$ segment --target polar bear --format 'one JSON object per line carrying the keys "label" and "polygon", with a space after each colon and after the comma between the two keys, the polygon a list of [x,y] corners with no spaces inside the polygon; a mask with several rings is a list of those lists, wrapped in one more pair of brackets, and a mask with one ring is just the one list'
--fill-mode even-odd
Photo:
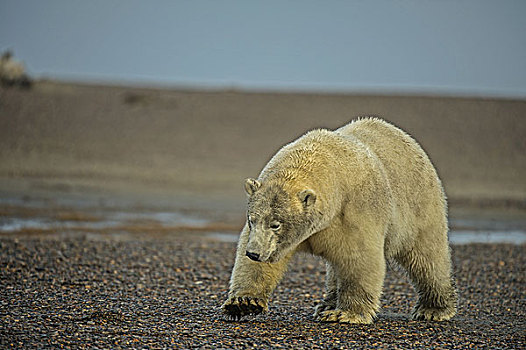
{"label": "polar bear", "polygon": [[334,131],[320,129],[311,131],[279,150],[263,169],[258,179],[247,179],[245,185],[248,198],[246,223],[240,235],[227,301],[222,306],[223,312],[232,319],[267,311],[269,297],[284,273],[291,257],[297,252],[306,252],[322,257],[326,262],[326,294],[324,300],[316,306],[314,315],[319,321],[349,323],[371,323],[378,311],[387,261],[395,262],[405,269],[418,292],[419,298],[412,316],[418,320],[448,320],[456,314],[457,295],[451,273],[451,260],[448,242],[447,205],[443,187],[429,158],[415,140],[402,130],[379,118],[368,117],[355,120]]}

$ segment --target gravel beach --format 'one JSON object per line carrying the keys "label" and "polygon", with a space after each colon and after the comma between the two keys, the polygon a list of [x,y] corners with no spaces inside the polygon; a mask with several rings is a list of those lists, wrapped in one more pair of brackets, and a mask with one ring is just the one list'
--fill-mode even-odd
{"label": "gravel beach", "polygon": [[228,281],[234,259],[235,243],[212,240],[199,234],[188,233],[159,238],[131,237],[120,239],[72,234],[63,238],[48,236],[1,236],[0,241],[0,348],[167,348],[357,348],[520,348],[526,347],[526,250],[524,245],[486,244],[455,245],[452,249],[460,298],[458,315],[447,323],[417,322],[409,319],[409,313],[416,300],[414,291],[403,272],[396,268],[390,268],[385,282],[381,313],[372,325],[346,325],[319,323],[312,318],[313,307],[323,296],[325,266],[319,259],[309,256],[298,256],[272,297],[269,313],[237,322],[227,320],[218,309],[226,296]]}

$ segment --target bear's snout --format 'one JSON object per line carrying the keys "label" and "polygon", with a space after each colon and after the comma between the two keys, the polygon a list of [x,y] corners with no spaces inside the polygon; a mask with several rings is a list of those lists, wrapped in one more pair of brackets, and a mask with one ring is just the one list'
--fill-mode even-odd
{"label": "bear's snout", "polygon": [[258,253],[254,253],[250,252],[247,249],[246,253],[246,256],[250,258],[251,260],[259,262],[260,260],[260,255]]}

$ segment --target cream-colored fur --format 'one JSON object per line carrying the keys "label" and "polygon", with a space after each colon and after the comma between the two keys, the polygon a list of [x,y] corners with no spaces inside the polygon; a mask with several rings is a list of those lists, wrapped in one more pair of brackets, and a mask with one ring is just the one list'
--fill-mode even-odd
{"label": "cream-colored fur", "polygon": [[371,323],[378,310],[387,260],[396,261],[407,271],[419,294],[419,299],[413,313],[414,319],[437,320],[449,320],[456,312],[456,293],[451,276],[451,262],[447,236],[447,204],[441,183],[433,166],[424,151],[409,135],[392,125],[378,118],[362,118],[333,131],[314,130],[282,148],[267,164],[257,180],[249,178],[245,186],[248,196],[247,222],[240,235],[228,299],[223,305],[224,312],[234,319],[268,310],[268,298],[286,270],[288,262],[295,253],[301,251],[321,256],[327,263],[326,296],[323,302],[316,307],[315,317],[324,322]]}

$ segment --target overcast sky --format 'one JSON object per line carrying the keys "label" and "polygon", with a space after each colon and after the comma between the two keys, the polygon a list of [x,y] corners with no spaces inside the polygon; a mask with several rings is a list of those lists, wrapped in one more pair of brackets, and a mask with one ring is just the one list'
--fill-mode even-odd
{"label": "overcast sky", "polygon": [[427,0],[297,1],[277,0],[255,1],[243,0],[222,1],[66,0],[0,0],[0,50],[12,49],[16,57],[24,61],[33,76],[77,80],[132,82],[221,87],[345,91],[443,92],[448,93],[526,97],[526,0],[494,0]]}

